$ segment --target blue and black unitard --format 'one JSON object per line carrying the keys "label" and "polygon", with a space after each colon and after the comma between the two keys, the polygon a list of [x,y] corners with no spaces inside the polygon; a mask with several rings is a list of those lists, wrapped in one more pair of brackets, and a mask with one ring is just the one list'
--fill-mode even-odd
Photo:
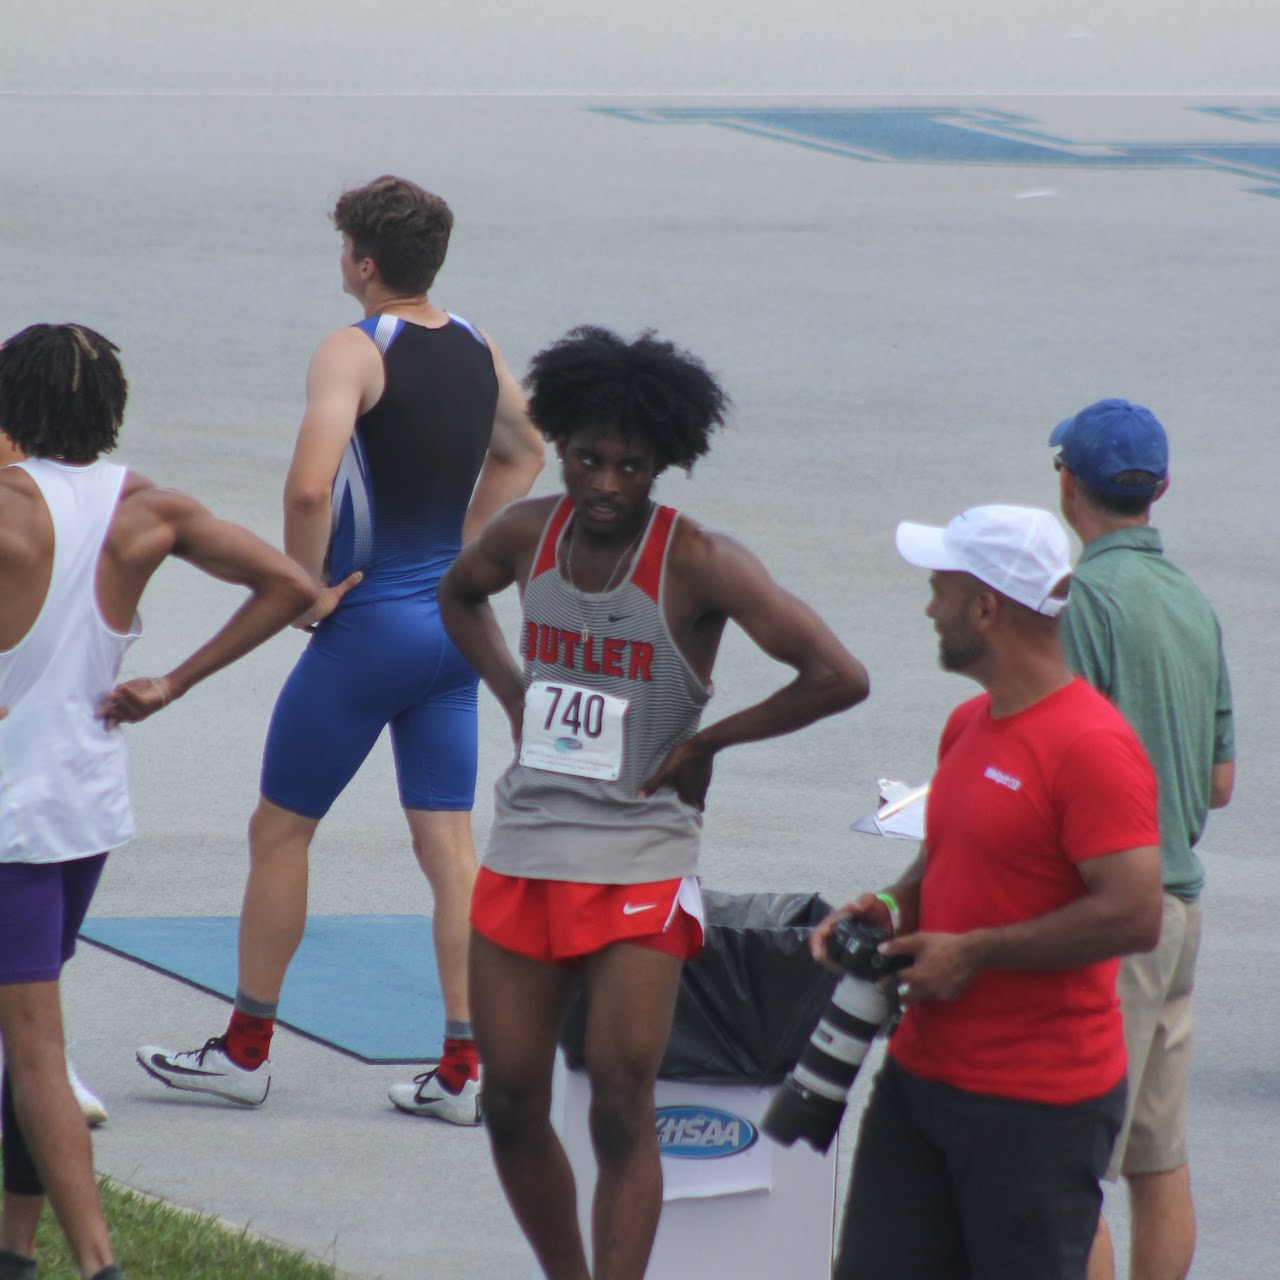
{"label": "blue and black unitard", "polygon": [[463,519],[490,441],[499,387],[492,355],[481,333],[456,316],[444,327],[429,328],[388,316],[374,316],[358,325],[380,349],[385,365],[385,390],[377,404],[360,416],[334,482],[328,580],[335,585],[357,569],[364,578],[318,628],[280,693],[268,732],[260,787],[266,799],[292,812],[322,818],[363,762],[385,726],[390,724],[401,802],[406,809],[469,810],[473,805],[477,754],[477,677],[445,634],[435,598],[438,582],[460,550]]}

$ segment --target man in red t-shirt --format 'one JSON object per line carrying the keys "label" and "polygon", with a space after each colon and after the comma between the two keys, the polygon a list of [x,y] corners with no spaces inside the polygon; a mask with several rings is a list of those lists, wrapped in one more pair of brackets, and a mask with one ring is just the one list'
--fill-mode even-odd
{"label": "man in red t-shirt", "polygon": [[814,930],[814,954],[821,959],[831,926],[842,915],[864,916],[899,931],[885,949],[910,961],[897,976],[904,1012],[863,1118],[835,1273],[837,1280],[1083,1280],[1101,1203],[1100,1180],[1125,1108],[1125,1052],[1115,982],[1118,955],[1152,949],[1160,935],[1161,901],[1155,778],[1141,744],[1114,706],[1068,670],[1059,645],[1058,622],[1070,574],[1066,534],[1047,511],[990,505],[966,511],[943,529],[903,523],[897,528],[897,548],[910,563],[932,570],[930,604],[943,668],[974,678],[986,691],[953,711],[942,734],[921,852],[898,882],[879,895],[862,895]]}

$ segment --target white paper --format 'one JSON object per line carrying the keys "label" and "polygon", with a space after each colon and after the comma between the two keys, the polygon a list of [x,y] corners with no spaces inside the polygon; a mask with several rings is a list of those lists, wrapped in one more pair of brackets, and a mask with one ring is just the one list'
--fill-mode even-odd
{"label": "white paper", "polygon": [[859,818],[851,825],[851,829],[870,834],[919,841],[924,839],[926,809],[929,784],[927,783],[901,794],[871,813]]}

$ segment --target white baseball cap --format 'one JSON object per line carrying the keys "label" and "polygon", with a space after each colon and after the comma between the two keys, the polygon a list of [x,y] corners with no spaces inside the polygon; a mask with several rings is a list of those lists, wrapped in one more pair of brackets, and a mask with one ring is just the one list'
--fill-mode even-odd
{"label": "white baseball cap", "polygon": [[896,549],[910,564],[933,571],[965,571],[1016,602],[1045,616],[1057,617],[1067,600],[1052,593],[1071,572],[1068,537],[1055,517],[1047,510],[1003,505],[971,507],[954,518],[943,528],[902,521],[896,529]]}

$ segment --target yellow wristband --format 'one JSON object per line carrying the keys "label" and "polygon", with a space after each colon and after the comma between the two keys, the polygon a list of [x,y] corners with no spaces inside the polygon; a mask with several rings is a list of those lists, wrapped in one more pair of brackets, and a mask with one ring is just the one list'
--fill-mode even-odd
{"label": "yellow wristband", "polygon": [[875,895],[887,908],[889,913],[892,933],[896,936],[899,930],[900,922],[900,910],[899,905],[893,895],[886,891]]}

